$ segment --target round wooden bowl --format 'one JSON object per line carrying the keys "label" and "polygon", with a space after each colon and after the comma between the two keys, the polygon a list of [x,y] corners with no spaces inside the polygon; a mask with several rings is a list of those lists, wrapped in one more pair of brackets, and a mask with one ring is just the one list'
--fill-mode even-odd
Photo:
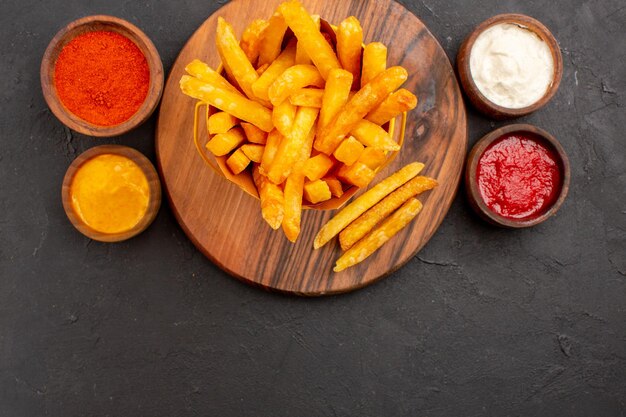
{"label": "round wooden bowl", "polygon": [[[156,108],[160,100],[164,84],[164,76],[162,62],[156,48],[149,38],[138,28],[129,22],[115,17],[102,15],[94,15],[75,20],[59,31],[51,41],[44,54],[41,64],[40,72],[41,84],[45,100],[52,111],[61,122],[71,129],[86,135],[101,137],[108,137],[120,135],[129,131],[146,121]],[[58,97],[54,79],[54,72],[57,59],[64,46],[77,36],[91,31],[110,31],[118,33],[133,41],[146,57],[150,72],[150,84],[146,98],[136,113],[127,120],[119,124],[111,126],[98,126],[83,120],[66,109]]]}
{"label": "round wooden bowl", "polygon": [[[132,238],[146,229],[156,217],[161,203],[161,188],[158,174],[149,159],[137,150],[126,146],[116,145],[101,145],[89,149],[77,157],[70,165],[64,177],[62,188],[62,201],[64,209],[70,221],[76,229],[89,238],[103,242],[118,242]],[[132,229],[118,233],[102,233],[86,225],[73,209],[70,194],[70,188],[75,175],[78,170],[86,161],[103,154],[114,154],[127,157],[137,164],[147,178],[150,192],[148,207],[144,216]]]}
{"label": "round wooden bowl", "polygon": [[[495,130],[482,137],[474,146],[467,157],[465,175],[466,192],[471,206],[482,218],[492,224],[508,228],[521,228],[533,226],[543,222],[556,213],[567,196],[570,183],[570,166],[568,158],[560,143],[551,135],[542,129],[528,124],[513,124]],[[501,216],[490,210],[485,203],[480,193],[476,174],[478,162],[485,150],[495,141],[507,134],[516,132],[529,133],[538,137],[542,140],[542,144],[549,146],[554,152],[560,167],[562,180],[559,195],[552,205],[540,215],[524,219],[512,219]]]}
{"label": "round wooden bowl", "polygon": [[[465,39],[460,48],[457,57],[457,68],[462,86],[472,104],[480,111],[488,116],[498,119],[516,118],[533,112],[544,106],[553,96],[557,91],[562,77],[563,65],[560,49],[556,40],[550,31],[540,22],[532,17],[520,14],[501,14],[488,19],[483,22]],[[487,99],[479,90],[472,77],[470,67],[470,55],[474,44],[479,35],[488,28],[501,23],[518,24],[536,33],[548,46],[552,54],[554,65],[554,71],[552,83],[542,98],[529,106],[515,109],[500,106]]]}

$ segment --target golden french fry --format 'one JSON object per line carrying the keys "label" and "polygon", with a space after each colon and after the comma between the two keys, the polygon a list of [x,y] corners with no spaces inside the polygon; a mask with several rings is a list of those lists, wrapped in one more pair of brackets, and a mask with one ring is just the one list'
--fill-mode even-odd
{"label": "golden french fry", "polygon": [[251,124],[246,122],[242,122],[241,125],[245,134],[247,141],[253,143],[262,145],[266,144],[268,133]]}
{"label": "golden french fry", "polygon": [[274,107],[272,113],[272,120],[276,129],[284,136],[286,136],[290,133],[295,119],[297,108],[288,100],[284,100],[282,103]]}
{"label": "golden french fry", "polygon": [[219,133],[226,133],[231,129],[239,122],[236,117],[223,111],[221,111],[212,114],[209,118],[208,122],[209,134],[213,135],[217,135]]}
{"label": "golden french fry", "polygon": [[242,93],[222,76],[203,62],[197,59],[195,59],[187,65],[185,69],[187,73],[201,81],[229,91],[230,92],[243,96]]}
{"label": "golden french fry", "polygon": [[344,165],[338,170],[336,175],[345,183],[351,184],[356,186],[360,188],[365,188],[373,179],[376,173],[366,165],[360,162],[356,162],[352,165]]}
{"label": "golden french fry", "polygon": [[417,176],[406,183],[391,193],[355,220],[339,234],[339,240],[342,250],[347,250],[374,228],[373,227],[397,209],[408,200],[423,192],[431,189],[437,186],[437,181],[431,178],[422,176]]}
{"label": "golden french fry", "polygon": [[274,15],[269,19],[268,26],[265,30],[261,38],[259,52],[258,66],[273,62],[278,57],[280,53],[283,40],[287,27],[285,20],[280,13],[274,13]]}
{"label": "golden french fry", "polygon": [[[266,64],[268,63],[262,65],[257,68],[256,69],[257,74],[260,76],[269,68],[270,64]],[[257,81],[258,83],[258,80]],[[254,84],[253,85],[254,87]]]}
{"label": "golden french fry", "polygon": [[386,161],[387,157],[386,153],[383,150],[371,147],[366,147],[361,154],[358,161],[363,163],[373,170],[376,170]]}
{"label": "golden french fry", "polygon": [[342,162],[347,165],[351,165],[355,163],[359,159],[361,155],[364,150],[364,147],[358,140],[351,136],[342,141],[333,154],[338,161]]}
{"label": "golden french fry", "polygon": [[271,118],[271,111],[259,103],[248,99],[239,94],[234,93],[214,85],[203,82],[193,77],[184,74],[180,81],[181,90],[187,95],[207,103],[221,110],[229,113],[241,120],[248,122],[258,127],[263,131],[268,132],[272,130],[273,126]]}
{"label": "golden french fry", "polygon": [[362,53],[363,31],[359,21],[355,16],[350,16],[340,23],[337,30],[337,54],[342,67],[353,75],[353,86],[358,90],[361,70],[361,57]]}
{"label": "golden french fry", "polygon": [[[297,45],[296,56],[296,64],[312,64],[312,62],[309,56],[306,52],[302,46],[302,44]],[[313,15],[311,16],[316,24],[318,31],[320,27],[321,20],[319,15]]]}
{"label": "golden french fry", "polygon": [[424,166],[422,163],[414,162],[405,166],[376,185],[364,193],[344,208],[322,227],[316,236],[314,242],[314,248],[317,249],[325,244],[359,216],[390,193],[414,177],[417,176]]}
{"label": "golden french fry", "polygon": [[288,26],[291,28],[302,47],[311,59],[324,79],[326,79],[330,70],[334,68],[340,68],[340,63],[331,46],[326,40],[318,28],[314,20],[307,12],[300,2],[296,0],[291,0],[281,4],[278,9],[284,18]]}
{"label": "golden french fry", "polygon": [[281,225],[284,215],[284,194],[282,189],[278,186],[272,183],[264,176],[260,173],[260,169],[258,165],[255,165],[253,169],[253,179],[258,191],[261,204],[261,210],[263,219],[276,231]]}
{"label": "golden french fry", "polygon": [[265,147],[263,145],[255,144],[245,144],[240,147],[241,150],[250,161],[257,163],[261,163]]}
{"label": "golden french fry", "polygon": [[290,133],[280,143],[275,157],[269,169],[268,177],[274,184],[281,184],[292,171],[295,164],[302,159],[303,151],[306,147],[307,139],[318,115],[319,109],[306,107],[299,108]]}
{"label": "golden french fry", "polygon": [[342,255],[337,261],[333,271],[339,272],[364,260],[377,250],[403,228],[413,220],[422,209],[422,204],[419,200],[412,198],[405,203],[394,213],[377,228],[371,232]]}
{"label": "golden french fry", "polygon": [[326,175],[333,165],[333,160],[326,155],[321,153],[317,155],[306,160],[303,164],[303,173],[310,181],[314,181],[319,179]]}
{"label": "golden french fry", "polygon": [[322,100],[324,93],[324,89],[307,88],[303,88],[296,91],[290,95],[288,101],[292,104],[296,106],[312,107],[321,108],[322,104]]}
{"label": "golden french fry", "polygon": [[387,53],[387,49],[385,45],[379,42],[373,42],[366,45],[363,51],[363,57],[361,79],[361,86],[364,86],[386,69]]}
{"label": "golden french fry", "polygon": [[241,128],[233,128],[227,132],[213,136],[206,145],[206,148],[216,156],[223,156],[229,153],[245,141],[245,137]]}
{"label": "golden french fry", "polygon": [[329,200],[332,196],[330,189],[327,183],[320,179],[319,180],[308,182],[304,184],[304,196],[310,203],[315,204],[325,201]]}
{"label": "golden french fry", "polygon": [[413,109],[417,106],[418,98],[412,93],[405,89],[400,89],[390,94],[378,107],[377,107],[367,114],[366,119],[376,124],[381,125],[387,122],[402,113]]}
{"label": "golden french fry", "polygon": [[256,71],[246,55],[240,46],[234,33],[232,26],[225,21],[222,17],[218,17],[216,41],[217,49],[225,69],[228,75],[237,82],[247,97],[254,100],[259,100],[254,94],[251,86],[259,77]]}
{"label": "golden french fry", "polygon": [[254,64],[259,56],[261,40],[264,32],[269,25],[268,21],[261,19],[254,19],[244,31],[241,38],[240,45],[250,62]]}
{"label": "golden french fry", "polygon": [[339,198],[343,195],[343,190],[341,182],[336,178],[334,177],[324,177],[322,180],[327,183],[331,192],[332,196]]}
{"label": "golden french fry", "polygon": [[276,106],[280,104],[296,91],[307,86],[323,87],[325,82],[316,67],[311,65],[294,65],[283,72],[269,87],[268,94],[272,105]]}
{"label": "golden french fry", "polygon": [[240,173],[250,164],[250,160],[240,147],[234,152],[229,157],[226,161],[227,166],[229,167],[232,173],[236,175]]}
{"label": "golden french fry", "polygon": [[304,176],[297,168],[290,173],[285,182],[284,191],[285,206],[284,213],[284,217],[282,223],[282,227],[286,237],[292,242],[295,242],[300,232],[302,205],[304,182]]}
{"label": "golden french fry", "polygon": [[321,129],[330,123],[335,116],[339,111],[348,102],[353,81],[353,77],[351,73],[342,69],[332,69],[329,73],[325,87],[324,92],[318,125],[319,129]]}
{"label": "golden french fry", "polygon": [[268,91],[270,86],[281,74],[295,63],[295,43],[290,43],[282,53],[273,62],[263,65],[269,65],[267,69],[263,72],[257,81],[252,84],[252,91],[254,92],[255,96],[261,99],[269,101]]}
{"label": "golden french fry", "polygon": [[363,118],[366,114],[381,103],[389,94],[397,89],[408,77],[407,71],[401,67],[396,66],[388,69],[378,75],[357,92],[348,102],[336,115],[333,120],[320,131],[314,145],[315,149],[328,154],[332,153],[343,139]]}
{"label": "golden french fry", "polygon": [[259,171],[266,177],[278,150],[280,144],[284,139],[283,135],[276,129],[273,129],[268,135]]}
{"label": "golden french fry", "polygon": [[366,146],[386,151],[396,151],[400,149],[400,145],[391,138],[388,133],[380,126],[364,119],[359,121],[356,125],[350,132],[359,142]]}

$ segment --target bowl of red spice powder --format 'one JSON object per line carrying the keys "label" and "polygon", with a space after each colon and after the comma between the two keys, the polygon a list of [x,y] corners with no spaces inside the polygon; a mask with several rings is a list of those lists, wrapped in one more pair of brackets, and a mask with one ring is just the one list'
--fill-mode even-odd
{"label": "bowl of red spice powder", "polygon": [[481,217],[492,224],[508,228],[520,228],[534,226],[546,220],[557,212],[565,199],[569,189],[570,179],[570,167],[568,158],[560,143],[546,131],[528,124],[513,124],[495,130],[481,138],[473,147],[467,159],[465,175],[466,189],[470,204]]}
{"label": "bowl of red spice powder", "polygon": [[98,15],[85,17],[72,22],[56,34],[46,50],[41,63],[41,84],[45,99],[51,110],[60,121],[73,130],[90,136],[107,137],[123,134],[145,122],[154,111],[161,97],[164,83],[163,66],[156,47],[141,30],[127,21],[111,16]]}

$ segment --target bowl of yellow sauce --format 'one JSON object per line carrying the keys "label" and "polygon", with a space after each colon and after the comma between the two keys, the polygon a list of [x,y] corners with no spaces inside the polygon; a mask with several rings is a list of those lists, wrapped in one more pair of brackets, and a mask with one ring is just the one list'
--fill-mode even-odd
{"label": "bowl of yellow sauce", "polygon": [[103,145],[89,149],[74,160],[68,169],[64,178],[62,189],[62,200],[65,211],[70,221],[81,233],[92,239],[105,242],[116,242],[126,240],[144,231],[155,218],[161,203],[161,189],[158,175],[153,165],[143,154],[129,147],[117,145]]}

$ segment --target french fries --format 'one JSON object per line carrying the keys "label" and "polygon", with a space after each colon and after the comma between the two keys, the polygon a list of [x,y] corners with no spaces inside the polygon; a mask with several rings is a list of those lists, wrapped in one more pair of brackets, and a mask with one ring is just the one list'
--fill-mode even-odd
{"label": "french fries", "polygon": [[337,260],[333,271],[339,272],[364,260],[378,249],[415,218],[422,208],[422,204],[419,200],[412,198],[405,203],[394,213],[378,227],[349,249]]}
{"label": "french fries", "polygon": [[[375,42],[363,47],[363,28],[354,16],[342,20],[332,34],[327,22],[309,14],[298,0],[286,0],[268,20],[258,19],[249,23],[238,41],[231,25],[219,17],[217,23],[215,45],[222,61],[222,70],[217,71],[198,60],[190,61],[180,81],[181,92],[200,101],[196,108],[194,127],[195,142],[198,146],[198,110],[201,103],[208,106],[206,124],[209,137],[205,147],[217,160],[219,168],[226,177],[260,199],[262,218],[274,229],[282,228],[287,238],[294,242],[300,234],[302,208],[325,202],[323,208],[333,207],[332,199],[337,199],[336,206],[360,187],[366,187],[389,158],[389,151],[398,151],[400,146],[381,125],[406,109],[414,107],[416,98],[406,90],[397,90],[407,78],[407,71],[400,67],[386,68],[386,47]],[[321,240],[337,235],[346,225],[337,228],[336,219],[323,231]],[[367,209],[360,196],[357,215]],[[378,199],[373,204],[384,197],[368,193],[370,199]]]}
{"label": "french fries", "polygon": [[391,192],[419,174],[425,165],[421,163],[415,162],[405,166],[367,191],[345,207],[321,228],[314,240],[314,248],[317,249],[323,246],[363,213]]}
{"label": "french fries", "polygon": [[345,251],[351,247],[358,241],[371,231],[373,227],[397,209],[409,199],[425,191],[432,189],[437,185],[437,181],[431,178],[422,176],[417,176],[392,192],[354,221],[339,234],[339,240],[341,248]]}

